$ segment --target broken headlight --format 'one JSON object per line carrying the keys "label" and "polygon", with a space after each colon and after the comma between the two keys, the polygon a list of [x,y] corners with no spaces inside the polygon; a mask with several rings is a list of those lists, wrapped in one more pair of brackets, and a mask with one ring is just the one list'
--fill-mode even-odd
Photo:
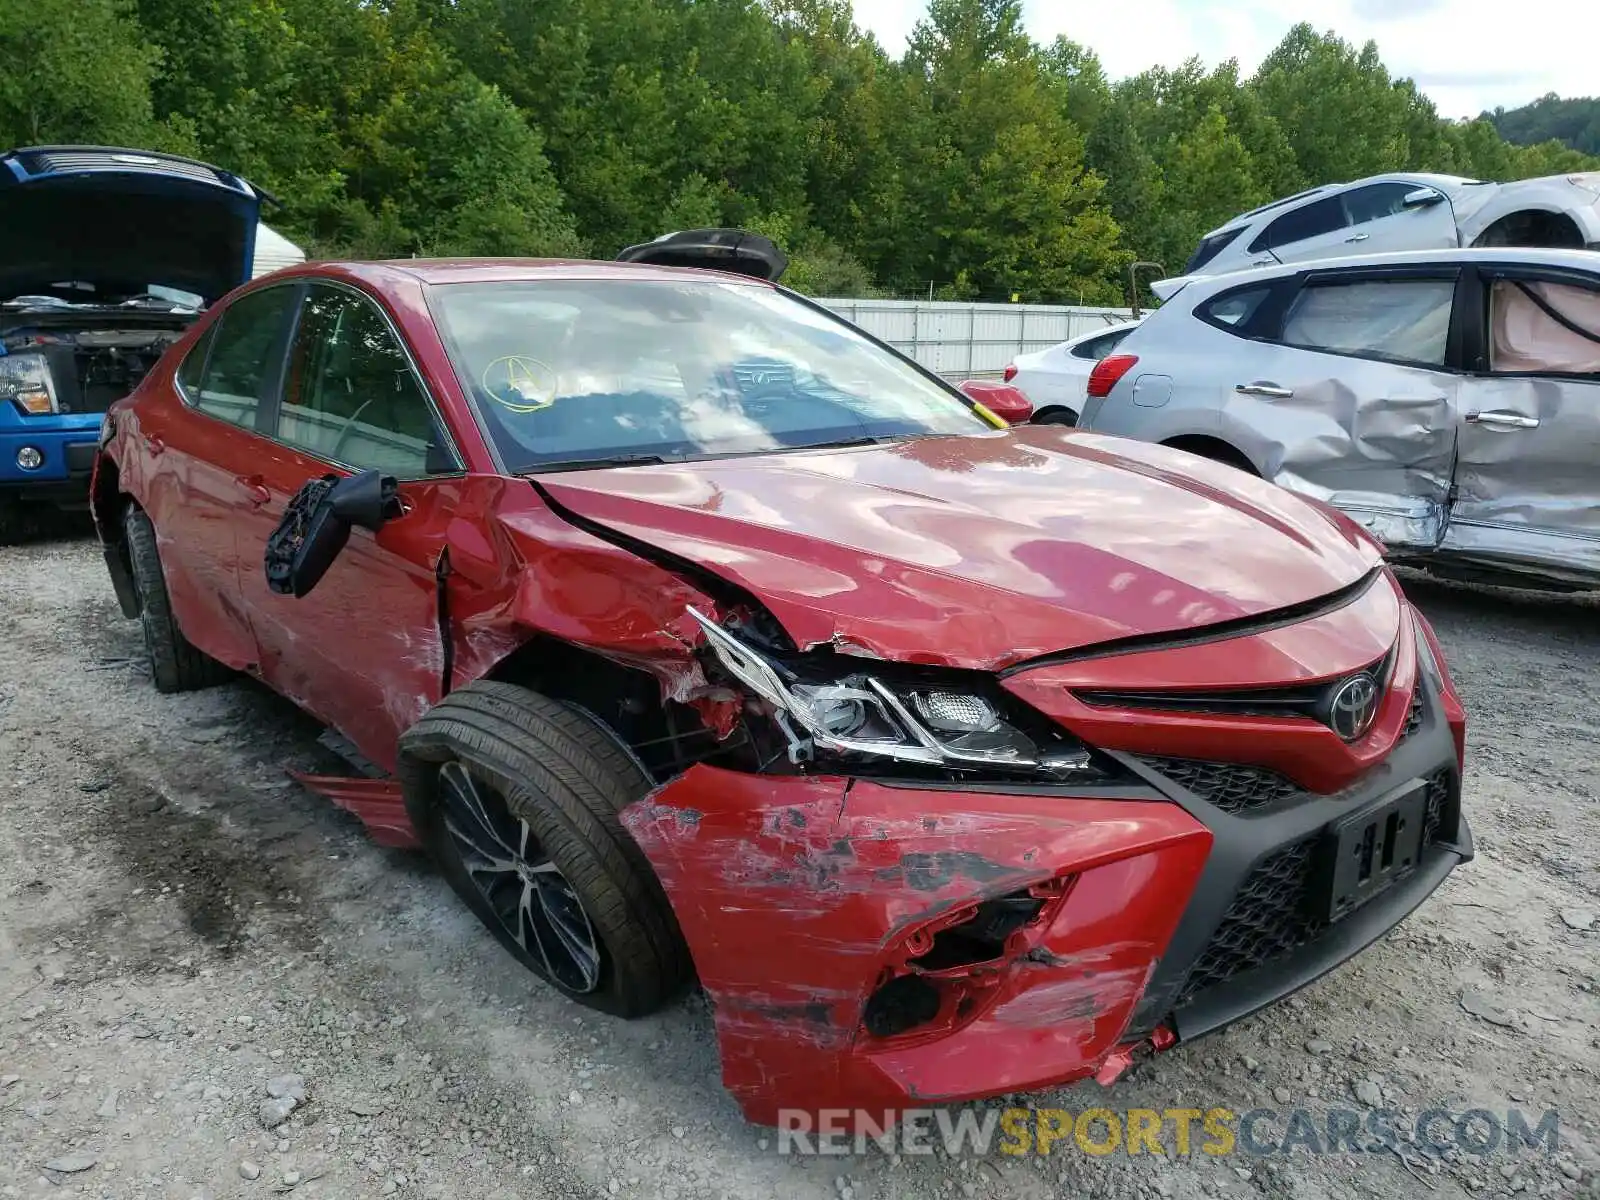
{"label": "broken headlight", "polygon": [[807,680],[773,662],[691,607],[688,611],[702,628],[720,664],[756,696],[768,703],[789,739],[791,759],[803,762],[811,749],[934,767],[998,770],[1068,779],[1102,775],[1086,747],[1057,738],[1046,744],[1007,719],[991,699],[974,691],[914,683],[892,682],[870,672],[855,672],[825,683]]}
{"label": "broken headlight", "polygon": [[48,362],[44,356],[39,354],[0,355],[0,402],[11,401],[26,415],[46,415],[57,411],[57,401]]}

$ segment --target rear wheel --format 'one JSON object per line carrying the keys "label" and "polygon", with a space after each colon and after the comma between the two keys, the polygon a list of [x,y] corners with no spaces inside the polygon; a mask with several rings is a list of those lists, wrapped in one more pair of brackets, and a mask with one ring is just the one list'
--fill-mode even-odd
{"label": "rear wheel", "polygon": [[131,505],[124,516],[124,532],[133,582],[139,600],[140,618],[153,681],[158,691],[170,693],[201,689],[227,682],[234,675],[227,667],[193,646],[180,630],[172,613],[169,595],[157,548],[154,528],[146,514]]}
{"label": "rear wheel", "polygon": [[525,967],[585,1006],[624,1017],[641,1016],[659,1007],[689,978],[689,959],[665,895],[644,856],[622,826],[618,814],[654,786],[634,757],[606,728],[586,713],[516,685],[480,680],[453,692],[410,729],[402,741],[406,785],[428,809],[427,838],[451,885],[508,951]]}
{"label": "rear wheel", "polygon": [[1078,424],[1078,414],[1070,408],[1051,408],[1043,411],[1034,416],[1033,423],[1043,425],[1052,425],[1074,427]]}

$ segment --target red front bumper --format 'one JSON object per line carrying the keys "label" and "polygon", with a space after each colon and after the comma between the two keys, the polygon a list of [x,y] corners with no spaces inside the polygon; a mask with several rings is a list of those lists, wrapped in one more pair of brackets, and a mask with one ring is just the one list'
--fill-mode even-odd
{"label": "red front bumper", "polygon": [[[1117,1049],[1129,1018],[1190,899],[1212,844],[1212,832],[1175,803],[1020,792],[932,789],[837,778],[754,776],[698,765],[622,815],[665,885],[715,1010],[725,1083],[752,1122],[777,1124],[778,1109],[892,1109],[1058,1085],[1094,1074]],[[1000,952],[980,962],[929,957],[938,933],[970,921],[979,902],[1018,894],[1042,903],[1035,918],[1005,936]],[[904,1032],[876,1035],[867,1028],[868,999],[893,980],[908,978],[921,1003],[938,1010]]]}

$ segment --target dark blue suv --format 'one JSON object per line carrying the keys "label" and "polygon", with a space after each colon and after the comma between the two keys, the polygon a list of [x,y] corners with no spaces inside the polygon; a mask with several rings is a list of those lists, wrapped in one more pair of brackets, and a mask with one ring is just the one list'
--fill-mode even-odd
{"label": "dark blue suv", "polygon": [[0,542],[10,541],[26,527],[36,506],[84,507],[103,414],[112,402],[127,394],[204,308],[250,277],[263,193],[227,171],[193,160],[147,151],[106,147],[48,146],[13,150],[0,155],[0,429]]}

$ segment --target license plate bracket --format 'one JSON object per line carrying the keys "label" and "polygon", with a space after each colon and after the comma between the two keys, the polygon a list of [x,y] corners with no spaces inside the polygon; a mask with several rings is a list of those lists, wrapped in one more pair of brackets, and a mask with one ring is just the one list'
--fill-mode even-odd
{"label": "license plate bracket", "polygon": [[1427,791],[1424,783],[1418,782],[1356,813],[1347,815],[1330,826],[1331,868],[1326,876],[1330,879],[1326,916],[1331,923],[1346,916],[1380,894],[1416,867],[1421,853]]}

